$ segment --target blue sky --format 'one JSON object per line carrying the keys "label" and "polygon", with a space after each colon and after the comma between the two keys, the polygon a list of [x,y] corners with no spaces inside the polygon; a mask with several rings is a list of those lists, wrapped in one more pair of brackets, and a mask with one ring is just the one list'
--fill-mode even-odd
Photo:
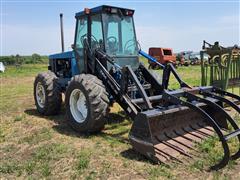
{"label": "blue sky", "polygon": [[137,37],[141,45],[142,49],[147,50],[150,46],[171,47],[176,52],[187,50],[199,51],[202,45],[202,41],[206,40],[212,43],[218,41],[225,46],[231,46],[235,44],[240,44],[240,13],[239,15],[240,4],[239,0],[208,0],[203,1],[197,0],[189,0],[179,1],[175,0],[165,1],[155,0],[149,1],[145,0],[125,1],[63,1],[51,0],[47,1],[11,0],[1,0],[1,55],[9,55],[14,54],[29,55],[33,53],[37,53],[47,55],[61,51],[60,38],[59,17],[59,13],[64,13],[65,50],[69,50],[73,41],[75,26],[75,20],[74,16],[76,12],[82,11],[86,7],[93,7],[104,4],[130,8],[135,9],[134,17],[137,35]]}

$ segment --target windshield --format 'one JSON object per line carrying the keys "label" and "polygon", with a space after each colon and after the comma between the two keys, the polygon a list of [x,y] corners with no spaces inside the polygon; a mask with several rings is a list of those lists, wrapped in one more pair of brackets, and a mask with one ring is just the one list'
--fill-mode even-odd
{"label": "windshield", "polygon": [[110,55],[117,56],[130,56],[134,55],[135,56],[138,54],[135,34],[133,22],[133,18],[130,16],[124,16],[120,17],[120,15],[116,14],[103,14],[103,23],[104,33],[105,45],[106,53]]}

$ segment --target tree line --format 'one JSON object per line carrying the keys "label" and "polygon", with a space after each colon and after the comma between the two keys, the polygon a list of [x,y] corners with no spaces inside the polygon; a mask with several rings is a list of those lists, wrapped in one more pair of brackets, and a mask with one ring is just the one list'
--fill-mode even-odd
{"label": "tree line", "polygon": [[9,56],[0,56],[0,62],[3,62],[4,65],[13,65],[30,64],[36,64],[47,63],[48,61],[48,57],[46,56],[42,56],[38,54],[35,53],[30,56],[22,56],[18,54]]}

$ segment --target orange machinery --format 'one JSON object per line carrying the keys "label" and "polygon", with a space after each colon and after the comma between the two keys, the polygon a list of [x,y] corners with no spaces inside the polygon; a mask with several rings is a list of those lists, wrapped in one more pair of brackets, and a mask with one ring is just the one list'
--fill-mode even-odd
{"label": "orange machinery", "polygon": [[[172,49],[170,48],[153,47],[149,48],[149,55],[155,58],[155,59],[162,64],[173,63],[175,66],[176,62],[176,57],[173,53]],[[152,68],[156,68],[157,66],[157,64],[153,62],[149,61],[149,67]]]}

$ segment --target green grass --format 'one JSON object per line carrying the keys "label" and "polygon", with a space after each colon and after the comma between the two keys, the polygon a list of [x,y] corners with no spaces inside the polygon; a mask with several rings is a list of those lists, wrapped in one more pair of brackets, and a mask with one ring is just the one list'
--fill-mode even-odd
{"label": "green grass", "polygon": [[81,150],[78,155],[77,158],[76,166],[77,172],[78,170],[81,174],[81,172],[89,167],[91,153],[90,150],[86,149],[82,150]]}
{"label": "green grass", "polygon": [[36,162],[34,161],[30,161],[26,162],[26,163],[24,168],[27,174],[29,175],[33,174],[34,170],[36,166]]}
{"label": "green grass", "polygon": [[13,160],[11,159],[7,161],[5,160],[1,162],[0,163],[0,174],[11,174],[22,175],[20,174],[25,173],[28,175],[36,174],[40,176],[46,177],[50,175],[51,173],[52,168],[51,168],[50,164],[59,160],[64,157],[63,154],[67,154],[68,148],[63,144],[48,143],[48,144],[43,145],[36,148],[32,153],[29,158],[22,160]]}
{"label": "green grass", "polygon": [[21,167],[17,164],[19,163],[14,162],[10,162],[12,161],[5,163],[0,165],[0,173],[9,174],[14,173],[12,172],[20,171]]}
{"label": "green grass", "polygon": [[[198,149],[203,155],[196,159],[192,160],[187,164],[174,164],[169,167],[161,165],[155,165],[142,156],[132,150],[128,140],[128,136],[132,123],[122,111],[120,107],[115,105],[111,112],[105,129],[100,134],[84,135],[75,132],[66,124],[64,113],[56,116],[41,116],[36,112],[33,97],[33,81],[37,73],[47,70],[47,64],[40,64],[36,65],[24,65],[18,69],[14,67],[8,67],[6,72],[0,74],[1,78],[0,99],[0,112],[2,116],[0,128],[0,176],[4,179],[16,179],[19,175],[21,179],[53,179],[61,177],[65,179],[118,179],[205,179],[225,179],[233,177],[232,175],[238,173],[239,161],[232,161],[223,171],[207,173],[204,169],[212,163],[218,160],[218,156],[221,151],[217,148],[219,143],[214,139],[209,139],[198,145]],[[179,67],[177,70],[182,78],[188,83],[193,86],[200,85],[200,66],[191,66],[189,67]],[[229,143],[232,149],[238,148],[238,144],[234,141]],[[177,88],[177,84],[171,76],[172,81],[170,88]],[[234,118],[240,120],[238,116]],[[159,69],[157,72],[162,73]]]}
{"label": "green grass", "polygon": [[[200,66],[191,66],[187,67],[181,66],[183,67],[178,67],[177,71],[179,75],[182,79],[185,82],[191,86],[200,86],[201,84],[201,72]],[[171,74],[169,84],[169,88],[172,89],[178,89],[180,88],[179,84],[176,79],[173,75],[174,74]],[[163,70],[153,70],[158,73],[162,76],[163,74]]]}
{"label": "green grass", "polygon": [[[1,87],[1,91],[0,98],[1,99],[0,104],[0,112],[9,113],[18,111],[18,109],[21,109],[23,104],[28,102],[22,98],[26,98],[23,96],[28,96],[29,98],[29,94],[33,94],[32,93],[33,84],[31,83],[32,84],[27,83],[21,84],[21,81],[17,81],[16,79],[16,82],[12,82],[12,84],[8,84]],[[18,120],[19,118],[22,119],[19,117],[15,118]]]}
{"label": "green grass", "polygon": [[[197,148],[200,152],[201,150],[201,157],[198,157],[198,159],[192,163],[191,168],[196,169],[202,171],[204,170],[204,168],[212,166],[218,163],[222,158],[224,154],[224,151],[217,135],[215,133],[215,135],[202,141],[201,143],[197,144]],[[233,138],[227,141],[230,150],[230,154],[233,154],[237,152],[240,147],[237,138]],[[230,161],[227,167],[226,168],[230,169],[234,167],[235,164],[236,166],[236,161]],[[238,126],[240,123],[240,117],[236,115],[236,116],[232,118],[238,123]],[[229,129],[226,133],[225,131],[224,134],[229,134],[227,133],[234,132],[230,124],[229,126],[230,127]]]}
{"label": "green grass", "polygon": [[27,143],[31,145],[38,144],[40,142],[50,140],[52,137],[52,131],[48,128],[42,128],[42,129],[32,133],[29,135],[25,137],[24,137],[18,141],[19,144],[23,143]]}
{"label": "green grass", "polygon": [[[33,77],[38,73],[43,71],[47,71],[47,65],[45,64],[37,64],[35,65],[23,65],[21,68],[17,69],[16,67],[12,66],[7,66],[5,73],[1,73],[0,76],[0,112],[3,113],[9,113],[18,111],[18,109],[21,109],[22,105],[28,101],[25,97],[33,94]],[[21,117],[16,117],[16,121],[21,119]]]}
{"label": "green grass", "polygon": [[215,134],[215,136],[205,139],[204,141],[198,144],[197,149],[201,151],[201,155],[202,155],[201,159],[197,159],[192,165],[192,167],[202,171],[204,168],[212,166],[219,162],[223,156],[223,150],[219,141],[218,137]]}
{"label": "green grass", "polygon": [[16,66],[6,66],[6,69],[4,73],[0,73],[0,77],[2,78],[7,77],[18,77],[20,81],[21,79],[21,77],[31,76],[35,76],[36,74],[40,72],[47,71],[47,68],[48,64],[25,64],[17,68]]}
{"label": "green grass", "polygon": [[41,167],[41,174],[45,177],[49,176],[51,173],[51,169],[48,163],[43,163]]}
{"label": "green grass", "polygon": [[[193,86],[200,86],[201,84],[201,66],[187,66],[189,67],[183,66],[179,66],[177,69],[177,73],[179,74],[183,81],[184,81],[190,85]],[[169,88],[172,89],[178,89],[179,87],[179,85],[174,76],[171,73],[169,84]],[[148,61],[145,58],[141,58],[141,60],[147,68],[148,65]],[[151,70],[158,73],[162,76],[163,72],[164,71],[160,69],[158,70]]]}
{"label": "green grass", "polygon": [[14,119],[15,123],[17,121],[21,121],[25,119],[26,117],[26,115],[24,114],[19,114],[21,115],[17,115]]}
{"label": "green grass", "polygon": [[60,159],[62,156],[62,154],[66,153],[68,149],[64,144],[61,144],[52,143],[44,145],[43,145],[37,148],[33,154],[33,156],[34,160],[39,161],[47,162],[53,160]]}
{"label": "green grass", "polygon": [[174,179],[176,178],[172,175],[171,171],[172,170],[162,165],[158,165],[160,166],[153,167],[148,170],[148,173],[150,176],[149,180],[150,179],[155,180],[156,178],[156,180],[160,178],[158,177],[164,177],[166,179]]}
{"label": "green grass", "polygon": [[3,128],[0,127],[0,143],[4,141],[5,139],[5,134],[4,136]]}
{"label": "green grass", "polygon": [[89,174],[89,175],[86,176],[85,180],[92,180],[96,179],[97,173],[95,171],[91,171]]}

